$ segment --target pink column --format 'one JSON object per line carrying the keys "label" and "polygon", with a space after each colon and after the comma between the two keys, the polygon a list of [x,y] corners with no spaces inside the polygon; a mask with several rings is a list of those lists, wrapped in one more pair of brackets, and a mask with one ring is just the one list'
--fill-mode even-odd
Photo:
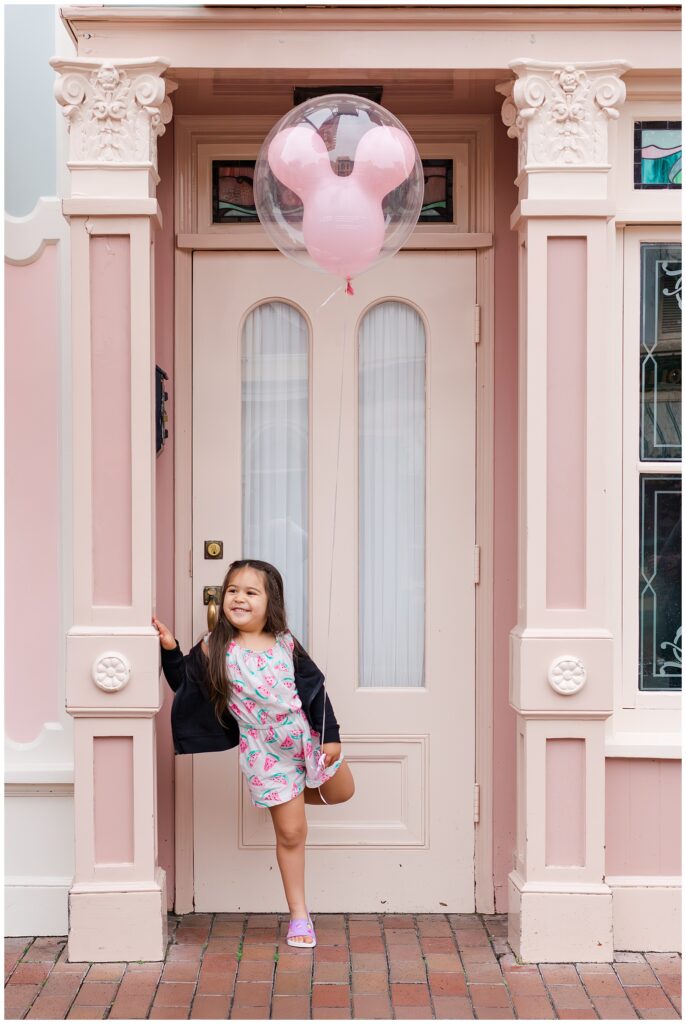
{"label": "pink column", "polygon": [[566,65],[541,61],[514,61],[515,79],[497,87],[505,97],[503,120],[519,143],[519,203],[511,218],[519,240],[519,616],[511,637],[510,703],[517,713],[517,842],[509,885],[509,942],[523,961],[609,961],[613,957],[611,892],[604,881],[604,730],[612,708],[612,636],[609,627],[613,586],[606,556],[613,526],[609,520],[606,475],[612,456],[602,383],[614,368],[609,364],[610,298],[613,286],[614,210],[609,182],[611,150],[608,128],[624,98],[623,62]]}
{"label": "pink column", "polygon": [[159,214],[156,198],[156,141],[171,117],[170,90],[162,75],[168,64],[158,60],[121,60],[115,65],[77,58],[50,62],[59,74],[54,90],[69,122],[72,195],[62,206],[71,226],[73,402],[74,622],[67,635],[67,710],[75,718],[75,875],[69,896],[69,959],[79,961],[162,960],[166,946],[166,879],[157,861],[155,716],[161,705],[158,636],[150,621],[154,604],[155,443],[154,428],[154,287],[151,248]]}

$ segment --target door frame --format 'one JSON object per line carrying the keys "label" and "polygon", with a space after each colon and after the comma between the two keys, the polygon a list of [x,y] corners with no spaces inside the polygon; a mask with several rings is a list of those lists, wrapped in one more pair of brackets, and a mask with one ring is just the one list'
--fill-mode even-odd
{"label": "door frame", "polygon": [[[476,913],[495,913],[493,859],[493,529],[494,507],[493,452],[494,428],[494,262],[493,115],[398,115],[423,151],[469,143],[469,232],[450,231],[445,237],[429,234],[411,240],[412,248],[432,250],[467,248],[476,250],[476,310],[475,323],[476,367],[475,656],[474,876]],[[174,608],[175,634],[186,651],[192,644],[192,323],[192,253],[199,249],[268,249],[259,233],[233,240],[227,235],[196,231],[198,203],[198,146],[212,143],[242,147],[247,159],[254,158],[265,135],[265,117],[228,117],[181,115],[174,118],[175,341],[172,385],[174,389],[174,563],[175,567]],[[193,912],[193,755],[175,755],[175,912],[181,914]]]}

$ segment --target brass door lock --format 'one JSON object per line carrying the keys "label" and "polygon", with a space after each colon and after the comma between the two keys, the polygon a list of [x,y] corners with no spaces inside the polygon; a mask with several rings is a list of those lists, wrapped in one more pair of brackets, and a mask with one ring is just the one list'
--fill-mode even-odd
{"label": "brass door lock", "polygon": [[223,557],[223,541],[204,541],[204,555],[205,559],[219,559]]}

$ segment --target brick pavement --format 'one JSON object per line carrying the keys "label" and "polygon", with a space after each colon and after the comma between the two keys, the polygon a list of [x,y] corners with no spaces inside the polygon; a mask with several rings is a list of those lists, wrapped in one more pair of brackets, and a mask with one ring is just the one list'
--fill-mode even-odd
{"label": "brick pavement", "polygon": [[518,964],[506,940],[506,915],[420,914],[416,915],[314,914],[318,943],[314,950],[290,948],[285,942],[288,914],[215,914],[169,915],[169,943],[164,961],[96,964],[66,962],[66,937],[6,938],[5,1019],[381,1019],[646,1019],[663,1020],[680,1018],[681,956],[676,953],[617,953],[613,964]]}

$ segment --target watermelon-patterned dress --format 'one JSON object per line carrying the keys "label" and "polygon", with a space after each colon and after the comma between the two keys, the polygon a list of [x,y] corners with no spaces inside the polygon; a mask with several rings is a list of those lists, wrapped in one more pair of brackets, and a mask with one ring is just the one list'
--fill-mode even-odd
{"label": "watermelon-patterned dress", "polygon": [[276,642],[269,650],[254,652],[241,646],[234,640],[229,643],[226,654],[228,674],[232,682],[233,692],[229,707],[239,724],[239,765],[246,779],[253,804],[259,807],[267,807],[286,802],[298,796],[307,787],[316,788],[334,775],[343,760],[342,756],[325,769],[319,769],[320,734],[310,726],[295,685],[293,658],[294,642],[289,630],[276,636]]}

